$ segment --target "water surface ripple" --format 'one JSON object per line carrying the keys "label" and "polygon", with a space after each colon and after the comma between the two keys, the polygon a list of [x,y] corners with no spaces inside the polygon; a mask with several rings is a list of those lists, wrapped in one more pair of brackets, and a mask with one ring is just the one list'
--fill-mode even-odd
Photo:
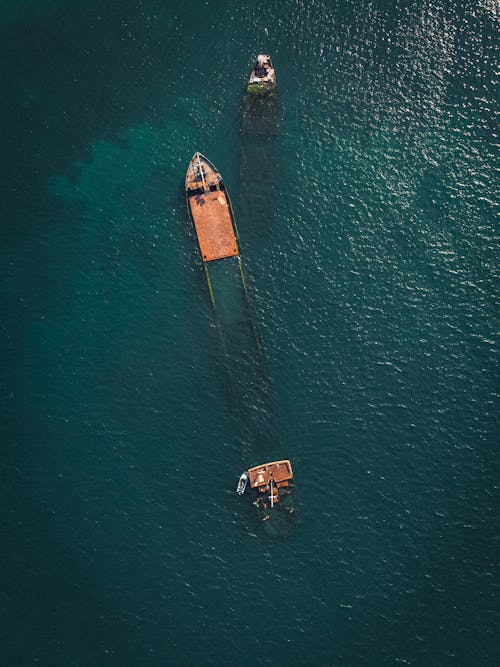
{"label": "water surface ripple", "polygon": [[[3,426],[2,664],[9,665],[325,665],[498,665],[498,295],[498,136],[497,81],[499,11],[494,0],[301,1],[256,3],[215,0],[180,6],[155,0],[110,3],[8,1],[0,18],[3,84],[1,197]],[[224,357],[181,187],[186,166],[195,149],[207,154],[223,173],[236,210],[248,282],[266,352],[266,368],[253,364],[248,337],[225,319],[232,355]],[[263,534],[248,504],[233,493],[241,469],[279,455],[293,459],[301,508],[297,528],[287,542],[272,541]],[[244,81],[257,51],[270,52],[278,72],[281,115],[277,134],[251,138],[241,132]],[[238,400],[247,399],[243,412],[228,399],[228,362],[237,379]]]}

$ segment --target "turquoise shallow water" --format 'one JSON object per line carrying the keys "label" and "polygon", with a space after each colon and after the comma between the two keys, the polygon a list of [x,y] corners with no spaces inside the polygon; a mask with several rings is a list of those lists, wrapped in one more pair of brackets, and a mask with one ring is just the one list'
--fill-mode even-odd
{"label": "turquoise shallow water", "polygon": [[[492,665],[498,663],[498,217],[497,4],[489,1],[326,2],[193,2],[187,7],[151,0],[106,5],[93,2],[4,2],[0,22],[3,57],[1,244],[2,270],[2,622],[0,651],[4,665],[397,665]],[[237,216],[250,293],[266,353],[260,358],[232,276],[217,275],[216,288],[225,295],[218,312],[227,348],[225,356],[181,190],[185,169],[195,149],[207,154],[223,173]],[[233,493],[242,468],[283,455],[293,460],[300,508],[296,529],[285,542],[264,535],[246,501]],[[281,118],[277,135],[253,137],[241,133],[244,82],[256,52],[271,52],[278,74]]]}

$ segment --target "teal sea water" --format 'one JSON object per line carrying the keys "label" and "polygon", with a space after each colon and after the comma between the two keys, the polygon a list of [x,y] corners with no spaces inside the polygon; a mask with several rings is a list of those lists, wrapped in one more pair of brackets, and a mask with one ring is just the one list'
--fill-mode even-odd
{"label": "teal sea water", "polygon": [[[318,0],[285,2],[125,0],[119,3],[2,1],[0,18],[1,118],[1,466],[0,503],[2,517],[0,663],[6,666],[270,665],[371,666],[387,665],[488,667],[500,663],[499,641],[498,274],[498,4],[493,0]],[[230,266],[214,268],[219,310],[214,314],[183,194],[183,175],[195,149],[207,155],[222,172],[235,209],[254,320],[242,306],[241,287]],[[296,525],[287,540],[272,539],[262,529],[246,498],[233,493],[241,469],[278,457],[290,457],[295,468],[299,509]],[[266,135],[242,134],[244,82],[257,52],[270,52],[279,77],[279,131]],[[258,352],[252,322],[256,323],[265,353]]]}

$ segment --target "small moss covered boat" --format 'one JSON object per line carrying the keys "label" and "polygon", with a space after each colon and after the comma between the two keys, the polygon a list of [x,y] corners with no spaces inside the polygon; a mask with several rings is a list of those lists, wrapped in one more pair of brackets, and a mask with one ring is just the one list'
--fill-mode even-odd
{"label": "small moss covered boat", "polygon": [[250,75],[249,81],[247,87],[247,92],[256,95],[266,95],[274,91],[277,83],[275,70],[269,55],[265,54],[259,54]]}

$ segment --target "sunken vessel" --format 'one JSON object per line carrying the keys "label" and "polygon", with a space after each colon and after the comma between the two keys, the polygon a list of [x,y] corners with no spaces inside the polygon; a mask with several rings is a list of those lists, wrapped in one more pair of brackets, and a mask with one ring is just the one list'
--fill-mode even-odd
{"label": "sunken vessel", "polygon": [[289,460],[279,460],[258,465],[248,469],[241,474],[236,490],[239,495],[243,495],[249,486],[252,499],[252,505],[256,510],[267,532],[274,536],[286,536],[296,515],[296,510],[293,491],[293,469]]}

